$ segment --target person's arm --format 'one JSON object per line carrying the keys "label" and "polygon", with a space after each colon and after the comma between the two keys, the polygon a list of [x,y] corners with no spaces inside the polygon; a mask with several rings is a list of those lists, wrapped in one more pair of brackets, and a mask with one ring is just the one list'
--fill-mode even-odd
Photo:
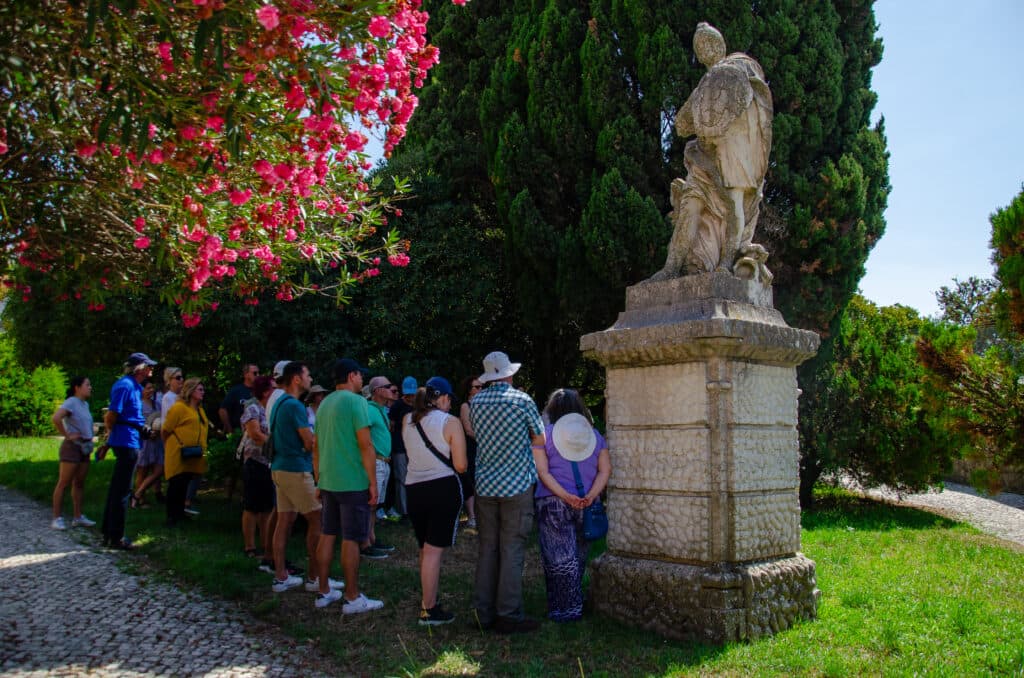
{"label": "person's arm", "polygon": [[118,413],[109,408],[104,414],[103,419],[105,429],[108,437],[112,432],[118,418]]}
{"label": "person's arm", "polygon": [[589,506],[599,497],[606,487],[611,473],[610,455],[608,449],[605,448],[600,451],[598,461],[598,471],[593,484],[583,500],[583,507]]}
{"label": "person's arm", "polygon": [[314,446],[314,439],[312,430],[308,425],[297,429],[298,434],[302,440],[303,448],[307,451],[312,451]]}
{"label": "person's arm", "polygon": [[539,478],[543,485],[554,495],[573,508],[579,508],[582,502],[581,498],[567,491],[554,477],[549,470],[547,454],[543,446],[533,448],[533,454]]}
{"label": "person's arm", "polygon": [[257,417],[244,422],[245,432],[253,442],[259,445],[263,445],[269,437],[262,432]]}
{"label": "person's arm", "polygon": [[367,426],[356,430],[357,440],[361,454],[361,458],[369,480],[369,491],[370,497],[368,503],[372,506],[378,504],[378,497],[376,475],[376,457],[375,450],[373,446],[369,427]]}
{"label": "person's arm", "polygon": [[225,433],[230,434],[234,431],[230,421],[229,413],[225,407],[221,406],[218,411],[219,418],[222,425],[222,429]]}
{"label": "person's arm", "polygon": [[467,401],[460,406],[460,416],[459,418],[462,424],[466,436],[476,439],[470,415],[470,408]]}
{"label": "person's arm", "polygon": [[64,419],[70,415],[69,411],[59,406],[51,418],[52,422],[57,431],[65,438],[70,441],[75,440],[81,437],[81,435],[77,433],[68,433],[64,426]]}
{"label": "person's arm", "polygon": [[464,473],[468,467],[468,460],[466,452],[466,441],[462,426],[459,420],[454,417],[449,416],[444,425],[443,430],[443,434],[450,447],[451,460],[455,471],[459,473]]}

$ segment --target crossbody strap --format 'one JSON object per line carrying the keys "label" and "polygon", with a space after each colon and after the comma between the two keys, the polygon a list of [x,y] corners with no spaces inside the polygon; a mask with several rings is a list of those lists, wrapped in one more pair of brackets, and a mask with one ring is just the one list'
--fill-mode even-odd
{"label": "crossbody strap", "polygon": [[584,490],[581,476],[577,462],[570,462],[572,469],[577,491],[578,497],[585,497],[586,495]]}
{"label": "crossbody strap", "polygon": [[[195,446],[201,446],[202,427],[204,424],[209,428],[209,423],[205,416],[200,409],[197,409],[197,417],[201,426]],[[178,441],[180,447],[186,447],[183,442],[177,434],[176,430],[172,430],[172,434]]]}
{"label": "crossbody strap", "polygon": [[453,462],[440,453],[427,436],[424,430],[419,422],[413,422],[427,448],[444,464],[448,467],[454,470]]}

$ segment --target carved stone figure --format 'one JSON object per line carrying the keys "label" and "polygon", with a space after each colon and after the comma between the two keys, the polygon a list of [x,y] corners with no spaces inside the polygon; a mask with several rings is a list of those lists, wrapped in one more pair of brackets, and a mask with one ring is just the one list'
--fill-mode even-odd
{"label": "carved stone figure", "polygon": [[763,247],[752,243],[771,146],[773,106],[762,68],[754,59],[743,53],[726,54],[726,45],[721,33],[707,23],[701,22],[694,33],[694,52],[708,70],[675,118],[676,132],[683,138],[695,135],[696,139],[688,141],[684,153],[687,179],[676,178],[671,185],[672,220],[674,228],[665,267],[649,279],[653,281],[675,278],[687,273],[721,271],[770,284],[772,275],[764,265],[768,253]]}

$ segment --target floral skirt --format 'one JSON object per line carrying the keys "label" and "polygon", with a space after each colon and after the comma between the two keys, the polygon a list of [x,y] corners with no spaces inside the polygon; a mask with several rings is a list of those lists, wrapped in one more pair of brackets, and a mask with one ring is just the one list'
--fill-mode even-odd
{"label": "floral skirt", "polygon": [[543,568],[545,573],[549,618],[556,621],[573,621],[581,618],[583,606],[582,582],[589,545],[583,538],[582,511],[572,509],[556,496],[535,498],[535,508],[538,524],[538,535]]}

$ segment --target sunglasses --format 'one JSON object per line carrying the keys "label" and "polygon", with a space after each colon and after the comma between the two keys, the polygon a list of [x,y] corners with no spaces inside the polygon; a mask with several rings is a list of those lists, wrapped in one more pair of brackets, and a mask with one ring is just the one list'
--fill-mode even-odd
{"label": "sunglasses", "polygon": [[471,385],[471,389],[474,390],[478,390],[483,388],[482,384],[475,384],[475,383]]}
{"label": "sunglasses", "polygon": [[184,380],[184,379],[183,375],[180,374],[175,376],[171,379],[176,380],[180,380],[178,381]]}

